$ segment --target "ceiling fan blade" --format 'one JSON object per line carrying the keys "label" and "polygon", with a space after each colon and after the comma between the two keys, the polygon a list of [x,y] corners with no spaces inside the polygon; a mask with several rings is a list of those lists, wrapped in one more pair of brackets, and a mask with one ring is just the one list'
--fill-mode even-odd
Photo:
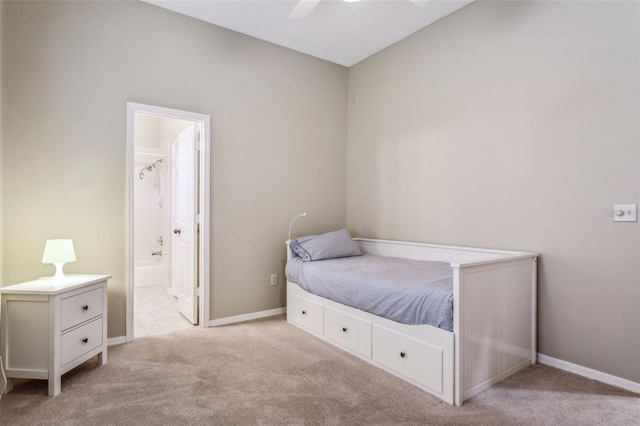
{"label": "ceiling fan blade", "polygon": [[429,0],[409,0],[410,2],[419,7],[423,7]]}
{"label": "ceiling fan blade", "polygon": [[288,16],[291,19],[302,19],[307,17],[314,10],[321,0],[300,0],[292,10]]}

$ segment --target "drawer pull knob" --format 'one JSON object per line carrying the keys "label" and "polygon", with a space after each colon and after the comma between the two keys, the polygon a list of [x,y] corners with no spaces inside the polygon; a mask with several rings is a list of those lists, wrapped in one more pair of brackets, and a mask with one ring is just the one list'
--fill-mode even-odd
{"label": "drawer pull knob", "polygon": [[85,344],[88,343],[88,338],[84,338],[80,340]]}
{"label": "drawer pull knob", "polygon": [[89,309],[88,305],[83,305],[82,308],[83,311],[87,311]]}
{"label": "drawer pull knob", "polygon": [[303,315],[306,315],[307,313],[304,309],[302,312]]}
{"label": "drawer pull knob", "polygon": [[406,355],[406,353],[404,352],[400,352],[400,355],[403,359]]}
{"label": "drawer pull knob", "polygon": [[342,330],[343,332],[347,332],[347,328],[343,327]]}

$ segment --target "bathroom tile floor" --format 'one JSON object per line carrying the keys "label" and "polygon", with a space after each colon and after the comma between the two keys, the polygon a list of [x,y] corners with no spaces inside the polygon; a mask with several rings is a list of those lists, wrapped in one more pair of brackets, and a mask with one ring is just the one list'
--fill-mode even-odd
{"label": "bathroom tile floor", "polygon": [[177,302],[177,298],[168,293],[164,287],[160,286],[148,287],[135,288],[134,293],[134,338],[150,335],[160,334],[181,329],[193,327],[193,325],[182,315],[178,311]]}

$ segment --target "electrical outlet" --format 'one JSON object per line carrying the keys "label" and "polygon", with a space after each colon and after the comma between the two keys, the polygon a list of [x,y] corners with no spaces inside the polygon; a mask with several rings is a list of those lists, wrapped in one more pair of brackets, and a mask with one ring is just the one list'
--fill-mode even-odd
{"label": "electrical outlet", "polygon": [[272,274],[271,277],[271,286],[275,286],[279,283],[278,282],[277,274]]}

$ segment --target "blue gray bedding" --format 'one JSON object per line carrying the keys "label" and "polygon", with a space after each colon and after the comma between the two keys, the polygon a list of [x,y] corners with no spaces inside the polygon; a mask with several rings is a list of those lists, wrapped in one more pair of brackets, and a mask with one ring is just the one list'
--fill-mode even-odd
{"label": "blue gray bedding", "polygon": [[453,271],[449,264],[444,262],[423,261],[368,255],[306,262],[299,257],[292,257],[286,264],[286,275],[288,280],[298,284],[308,292],[404,324],[427,324],[449,331],[453,330]]}

